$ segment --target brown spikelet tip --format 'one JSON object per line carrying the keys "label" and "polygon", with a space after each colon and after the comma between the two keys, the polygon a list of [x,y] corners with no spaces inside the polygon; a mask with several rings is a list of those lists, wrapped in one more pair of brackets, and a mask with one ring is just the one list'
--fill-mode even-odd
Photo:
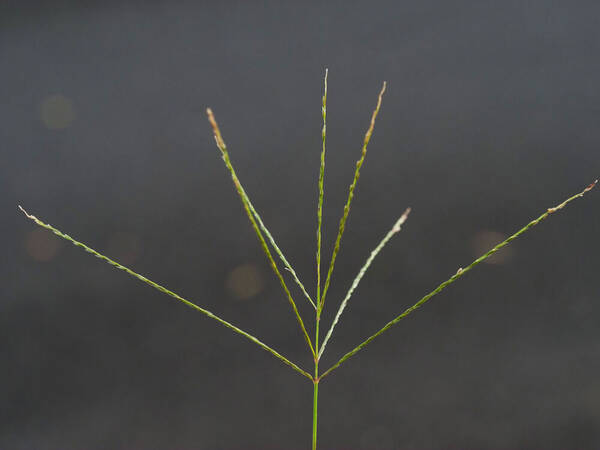
{"label": "brown spikelet tip", "polygon": [[399,232],[401,228],[400,227],[404,224],[408,217],[411,211],[411,207],[408,207],[401,216],[396,223],[393,228],[393,232]]}
{"label": "brown spikelet tip", "polygon": [[587,187],[584,191],[584,192],[588,192],[595,187],[598,182],[598,179],[597,179]]}
{"label": "brown spikelet tip", "polygon": [[380,109],[382,103],[382,99],[386,89],[387,84],[384,80],[382,88],[378,96],[377,104],[372,114],[369,128],[368,129],[365,134],[363,149],[363,155],[366,151],[366,147],[371,137],[375,125],[375,121]]}
{"label": "brown spikelet tip", "polygon": [[214,115],[211,109],[212,108],[207,108],[206,111],[208,118],[209,121],[214,130],[218,129],[218,126],[214,117]]}
{"label": "brown spikelet tip", "polygon": [[379,94],[378,99],[377,110],[381,106],[382,98],[386,90],[387,86],[387,82],[383,80],[383,84],[381,90]]}
{"label": "brown spikelet tip", "polygon": [[206,112],[207,112],[208,119],[212,127],[216,143],[218,147],[222,152],[226,152],[226,146],[221,134],[220,130],[213,113],[211,108],[207,108]]}

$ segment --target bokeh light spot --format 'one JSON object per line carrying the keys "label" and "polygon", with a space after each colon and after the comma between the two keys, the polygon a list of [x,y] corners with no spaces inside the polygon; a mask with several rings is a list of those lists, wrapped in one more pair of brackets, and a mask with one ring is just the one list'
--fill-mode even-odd
{"label": "bokeh light spot", "polygon": [[[499,232],[487,230],[483,230],[475,234],[471,241],[471,245],[474,257],[479,257],[507,238],[505,234]],[[490,264],[504,264],[510,261],[514,255],[514,247],[504,247],[483,262]]]}
{"label": "bokeh light spot", "polygon": [[236,299],[243,300],[249,299],[255,296],[263,290],[264,286],[263,276],[257,266],[253,264],[245,264],[237,267],[230,272],[226,281],[226,288]]}
{"label": "bokeh light spot", "polygon": [[139,237],[134,234],[123,232],[116,232],[109,237],[108,242],[108,254],[111,255],[113,259],[124,265],[129,265],[135,262],[141,256],[142,246]]}
{"label": "bokeh light spot", "polygon": [[67,128],[71,125],[75,118],[76,114],[71,100],[60,94],[57,94],[46,97],[40,104],[40,117],[45,127],[52,130],[58,130]]}
{"label": "bokeh light spot", "polygon": [[58,238],[48,231],[43,229],[37,229],[29,232],[25,240],[25,248],[28,255],[36,261],[43,262],[47,262],[53,259],[57,255],[59,250],[60,250],[61,244]]}

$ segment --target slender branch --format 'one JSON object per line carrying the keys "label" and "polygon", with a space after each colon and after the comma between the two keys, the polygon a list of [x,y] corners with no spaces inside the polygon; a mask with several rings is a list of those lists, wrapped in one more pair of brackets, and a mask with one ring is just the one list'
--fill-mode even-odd
{"label": "slender branch", "polygon": [[305,339],[313,355],[316,355],[313,345],[294,301],[288,288],[273,258],[250,206],[250,202],[237,176],[230,160],[226,146],[217,123],[211,110],[207,109],[208,118],[213,128],[216,143],[221,152],[224,161],[231,174],[234,184],[253,227],[272,268],[279,280],[281,285],[285,292],[299,324]]}
{"label": "slender branch", "polygon": [[312,380],[312,376],[282,355],[253,336],[230,323],[222,319],[211,312],[183,298],[177,294],[158,284],[124,266],[101,254],[95,250],[63,233],[49,224],[44,223],[36,217],[28,213],[19,205],[19,209],[30,219],[42,227],[52,232],[58,236],[69,241],[73,244],[84,249],[87,252],[92,254],[118,269],[122,270],[154,288],[178,300],[190,307],[199,311],[210,318],[215,320],[226,327],[239,334],[245,337],[271,354],[296,371]]}
{"label": "slender branch", "polygon": [[306,290],[303,284],[299,279],[295,271],[291,265],[287,260],[277,245],[271,234],[264,224],[260,216],[253,206],[249,198],[242,187],[242,191],[247,201],[248,207],[256,219],[261,229],[264,233],[277,254],[283,263],[285,268],[292,276],[292,277],[303,293],[305,297],[314,309],[316,310],[317,308],[316,304]]}
{"label": "slender branch", "polygon": [[316,310],[317,308],[316,304],[306,290],[303,284],[299,279],[295,271],[291,265],[287,260],[277,245],[274,239],[269,231],[264,224],[261,218],[254,208],[242,187],[244,194],[248,200],[248,206],[251,211],[255,217],[260,227],[265,234],[270,243],[280,258],[283,263],[285,268],[292,276],[292,277],[303,293],[305,297],[314,309]]}
{"label": "slender branch", "polygon": [[574,195],[553,208],[549,208],[545,213],[530,222],[524,227],[477,259],[465,268],[459,268],[457,272],[450,278],[441,284],[434,290],[422,298],[415,304],[406,310],[396,318],[389,322],[377,332],[368,338],[351,351],[347,353],[335,364],[321,375],[322,378],[328,375],[345,361],[354,355],[376,338],[410,314],[419,308],[434,296],[443,290],[449,285],[456,281],[473,268],[534,226],[546,218],[551,214],[563,208],[570,202],[581,197],[590,190],[597,184],[598,180],[596,180],[582,191]]}
{"label": "slender branch", "polygon": [[340,305],[335,317],[318,352],[318,356],[320,359],[337,323],[343,312],[346,307],[348,301],[357,287],[366,272],[375,258],[393,236],[401,230],[401,227],[407,219],[411,209],[407,208],[391,229],[372,252],[354,280],[344,299]]}
{"label": "slender branch", "polygon": [[[299,279],[295,271],[282,252],[276,243],[272,235],[265,225],[261,217],[257,212],[236,175],[228,155],[226,147],[221,135],[218,125],[210,108],[208,108],[207,113],[214,132],[217,145],[221,151],[227,153],[227,160],[229,160],[229,165],[226,164],[232,175],[242,202],[247,205],[262,231],[283,263],[286,270],[290,272],[294,280],[300,288],[306,298],[315,310],[317,308],[316,304],[308,293],[303,284]],[[225,159],[225,155],[222,157]]]}
{"label": "slender branch", "polygon": [[[322,135],[322,149],[318,184],[319,194],[317,216],[317,253],[316,257],[317,273],[317,308],[315,316],[315,350],[318,351],[319,345],[319,334],[321,307],[320,294],[321,296],[321,252],[322,210],[324,195],[324,175],[325,163],[326,141],[326,113],[327,89],[328,69],[326,69],[324,80],[324,91],[322,99],[322,116],[323,120]],[[317,445],[318,406],[318,381],[319,373],[318,366],[319,360],[318,355],[315,355],[314,362],[315,367],[314,371],[313,390],[313,419],[312,450],[317,450]]]}
{"label": "slender branch", "polygon": [[[320,310],[321,276],[321,264],[322,216],[322,212],[324,193],[324,176],[325,164],[326,142],[326,114],[327,88],[328,70],[326,68],[324,82],[324,91],[322,99],[322,116],[323,120],[322,135],[322,147],[320,167],[318,186],[319,194],[317,216],[317,253],[316,257],[317,271],[317,304]],[[316,343],[315,346],[319,347]]]}
{"label": "slender branch", "polygon": [[324,287],[319,306],[319,309],[322,310],[327,292],[330,284],[331,277],[334,267],[336,258],[339,251],[341,239],[344,232],[346,221],[350,210],[350,206],[354,195],[354,191],[360,175],[360,171],[366,155],[367,147],[372,135],[376,118],[380,109],[383,95],[386,89],[386,83],[385,81],[379,94],[376,107],[372,114],[370,125],[365,135],[360,158],[357,162],[354,177],[349,189],[349,193],[347,201],[344,208],[343,215],[340,221],[338,232]]}

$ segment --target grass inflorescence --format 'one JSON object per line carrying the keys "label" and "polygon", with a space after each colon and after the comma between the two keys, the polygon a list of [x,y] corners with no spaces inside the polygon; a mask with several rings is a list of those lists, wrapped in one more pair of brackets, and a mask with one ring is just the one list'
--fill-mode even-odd
{"label": "grass inflorescence", "polygon": [[[313,385],[312,449],[317,450],[318,401],[319,385],[322,380],[375,339],[422,306],[433,297],[506,245],[572,201],[583,196],[597,184],[597,180],[578,193],[546,211],[464,268],[459,268],[453,275],[385,325],[344,355],[326,370],[320,371],[319,362],[348,303],[363,277],[376,257],[407,220],[411,209],[407,208],[367,258],[340,304],[333,320],[323,340],[319,343],[320,322],[332,276],[360,173],[386,88],[385,81],[380,92],[365,135],[338,229],[324,284],[322,285],[321,250],[326,146],[327,88],[328,71],[326,69],[322,102],[322,143],[318,181],[316,269],[317,273],[316,294],[313,299],[279,247],[250,200],[235,171],[226,145],[217,122],[211,109],[207,109],[208,119],[212,127],[216,143],[248,217],[271,267],[280,283],[298,324],[299,330],[306,342],[314,363],[314,369],[310,371],[304,369],[256,337],[205,309],[111,259],[28,213],[20,206],[21,211],[35,223],[119,269],[196,310],[246,338],[274,356],[300,374],[310,380]],[[314,339],[311,339],[291,293],[271,251],[275,253],[300,289],[304,298],[314,308]]]}

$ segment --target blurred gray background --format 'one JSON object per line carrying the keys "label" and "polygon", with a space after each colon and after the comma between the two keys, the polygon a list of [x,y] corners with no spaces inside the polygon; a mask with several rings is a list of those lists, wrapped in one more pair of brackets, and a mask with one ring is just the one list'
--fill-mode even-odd
{"label": "blurred gray background", "polygon": [[[324,69],[329,67],[328,140],[323,254],[327,263],[363,137],[383,79],[390,83],[352,207],[323,321],[327,326],[362,262],[407,205],[414,209],[408,222],[372,266],[349,305],[320,366],[325,367],[487,249],[600,175],[599,3],[590,1],[376,1],[364,2],[154,1],[3,2],[0,8],[0,116],[2,236],[0,332],[0,449],[307,449],[310,444],[312,385],[263,351],[200,314],[36,227],[17,210],[17,203],[67,233],[253,333],[307,369],[312,363],[286,300],[261,251],[214,143],[204,110],[214,108],[242,183],[299,275],[314,293],[315,224],[321,124],[320,107]],[[530,232],[488,264],[481,265],[322,382],[320,392],[320,449],[600,449],[600,306],[598,299],[599,193],[592,192]],[[302,314],[312,324],[312,313],[291,281]]]}

